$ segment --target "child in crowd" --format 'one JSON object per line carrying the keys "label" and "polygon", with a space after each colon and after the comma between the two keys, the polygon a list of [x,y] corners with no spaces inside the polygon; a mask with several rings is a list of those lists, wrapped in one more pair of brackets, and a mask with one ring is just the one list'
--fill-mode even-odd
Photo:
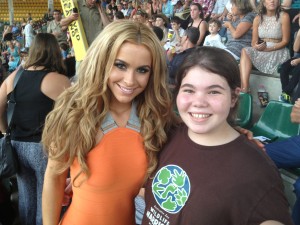
{"label": "child in crowd", "polygon": [[217,47],[223,49],[227,48],[226,47],[222,42],[222,39],[218,32],[219,32],[222,26],[221,21],[216,19],[212,19],[208,22],[209,28],[208,27],[210,35],[206,36],[203,46],[208,46]]}
{"label": "child in crowd", "polygon": [[166,51],[167,55],[167,59],[169,59],[173,58],[176,53],[179,53],[180,49],[181,38],[184,36],[185,31],[182,27],[181,29],[181,19],[175,16],[171,21],[171,25],[172,29],[169,29],[168,32],[167,42],[165,43],[164,47]]}
{"label": "child in crowd", "polygon": [[181,38],[184,34],[185,30],[182,28],[181,27],[181,20],[180,18],[175,16],[171,20],[171,28],[173,29],[170,29],[169,28],[167,41],[164,47],[166,50],[170,50],[174,49],[175,51],[176,46],[178,46],[180,44]]}
{"label": "child in crowd", "polygon": [[159,155],[158,167],[147,182],[145,195],[146,207],[142,225],[165,224],[179,225],[184,224],[242,225],[259,224],[279,224],[292,225],[288,203],[284,195],[281,177],[275,165],[264,152],[235,130],[232,126],[237,107],[238,98],[240,90],[240,83],[239,68],[234,58],[227,52],[221,49],[212,47],[198,47],[187,56],[178,71],[177,82],[175,93],[178,111],[184,123],[176,127],[169,135],[170,139]]}

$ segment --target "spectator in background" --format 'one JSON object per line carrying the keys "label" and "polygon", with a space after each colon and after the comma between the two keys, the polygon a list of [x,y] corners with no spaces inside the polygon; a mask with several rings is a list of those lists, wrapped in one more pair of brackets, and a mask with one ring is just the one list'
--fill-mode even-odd
{"label": "spectator in background", "polygon": [[13,41],[8,41],[7,44],[8,47],[6,52],[3,53],[8,54],[9,58],[9,63],[8,61],[9,68],[9,72],[13,72],[17,67],[20,63],[20,48],[15,45]]}
{"label": "spectator in background", "polygon": [[132,0],[129,0],[128,3],[128,9],[127,14],[127,18],[130,18],[131,16],[131,14],[134,9],[132,2]]}
{"label": "spectator in background", "polygon": [[146,22],[148,18],[148,14],[144,11],[142,9],[138,9],[140,10],[137,10],[136,14],[134,15],[133,20],[136,21],[143,23],[147,23]]}
{"label": "spectator in background", "polygon": [[166,43],[168,36],[168,18],[163,14],[158,14],[154,17],[156,18],[155,21],[155,26],[159,27],[163,30],[164,36],[162,42],[165,43]]}
{"label": "spectator in background", "polygon": [[220,19],[220,18],[223,14],[226,5],[229,0],[216,0],[214,7],[211,14],[211,18],[214,19]]}
{"label": "spectator in background", "polygon": [[216,47],[224,49],[227,47],[222,43],[222,39],[218,32],[219,32],[222,25],[220,20],[215,19],[211,19],[208,23],[210,35],[206,36],[203,46],[209,46]]}
{"label": "spectator in background", "polygon": [[123,9],[123,7],[121,3],[120,3],[118,4],[117,5],[117,11],[122,11]]}
{"label": "spectator in background", "polygon": [[186,9],[189,8],[189,2],[188,0],[183,4],[181,0],[172,0],[172,4],[174,5],[174,16],[176,13],[180,13],[182,12]]}
{"label": "spectator in background", "polygon": [[[293,137],[289,138],[283,141],[278,141],[265,145],[266,152],[268,155],[275,163],[278,168],[283,168],[287,169],[292,168],[300,168],[300,135]],[[296,195],[296,201],[293,207],[292,212],[292,218],[295,225],[300,225],[300,176],[294,184],[294,191]],[[291,118],[286,118],[289,119],[294,123],[300,124],[300,99],[298,99],[293,106],[291,114]]]}
{"label": "spectator in background", "polygon": [[60,43],[59,46],[61,51],[62,57],[64,60],[68,57],[68,53],[69,47],[66,43]]}
{"label": "spectator in background", "polygon": [[253,11],[253,9],[249,1],[250,0],[231,0],[232,5],[231,9],[232,15],[236,18],[229,21],[224,21],[223,24],[224,27],[227,28],[227,37],[228,39],[226,43],[226,50],[233,55],[236,60],[239,60],[241,56],[241,52],[244,47],[251,47],[253,21],[256,15]]}
{"label": "spectator in background", "polygon": [[170,20],[173,17],[173,13],[174,11],[173,6],[171,2],[171,0],[162,0],[162,4],[161,9],[162,14],[164,14],[169,20],[169,21],[166,22],[170,22]]}
{"label": "spectator in background", "polygon": [[160,0],[152,0],[151,9],[152,9],[151,14],[152,15],[158,14],[161,13],[162,7]]}
{"label": "spectator in background", "polygon": [[282,12],[280,8],[280,0],[260,0],[259,10],[260,14],[255,17],[253,24],[252,47],[247,47],[242,50],[240,63],[241,83],[242,92],[250,92],[249,81],[252,64],[260,71],[264,73],[272,74],[277,70],[279,65],[286,61],[290,58],[289,50],[285,47],[288,45],[290,37],[290,23],[289,16],[286,12]]}
{"label": "spectator in background", "polygon": [[13,36],[12,27],[14,26],[10,25],[6,25],[8,26],[4,27],[4,31],[2,35],[2,41],[4,42],[8,41],[12,41],[13,40]]}
{"label": "spectator in background", "polygon": [[23,45],[27,48],[31,48],[30,47],[34,38],[36,34],[36,33],[33,28],[34,21],[33,20],[29,20],[26,25],[24,31],[25,45]]}
{"label": "spectator in background", "polygon": [[156,35],[161,43],[162,47],[164,44],[162,42],[164,34],[162,29],[161,28],[156,26],[153,26],[151,27],[153,31]]}
{"label": "spectator in background", "polygon": [[56,8],[53,12],[53,18],[55,18],[51,21],[49,23],[47,27],[47,33],[52,33],[56,38],[59,44],[63,43],[67,43],[67,26],[62,27],[60,23],[61,23],[62,17],[60,10],[56,10]]}
{"label": "spectator in background", "polygon": [[[280,67],[280,77],[282,88],[282,93],[280,96],[280,100],[289,103],[294,103],[299,97],[300,99],[300,87],[299,83],[300,77],[300,31],[298,31],[294,42],[293,47],[294,56],[290,59],[283,63]],[[300,17],[298,20],[299,24],[300,22]],[[298,84],[298,86],[295,92],[295,89]],[[292,75],[291,79],[290,75]]]}
{"label": "spectator in background", "polygon": [[198,3],[201,5],[203,13],[203,18],[207,21],[209,21],[211,13],[212,13],[215,3],[215,0],[193,0],[193,2]]}
{"label": "spectator in background", "polygon": [[130,16],[131,11],[129,9],[128,3],[129,2],[125,1],[123,3],[123,9],[122,7],[121,11],[126,19],[128,19]]}
{"label": "spectator in background", "polygon": [[101,8],[100,3],[96,3],[96,1],[94,0],[79,0],[77,1],[78,5],[78,9],[80,13],[80,16],[79,14],[79,13],[72,12],[71,15],[61,20],[60,25],[63,27],[67,26],[71,23],[76,20],[80,17],[82,22],[85,33],[87,40],[88,45],[90,46],[92,42],[98,35],[102,30],[103,26],[105,26],[110,22],[108,18],[105,13],[105,10]]}
{"label": "spectator in background", "polygon": [[[105,10],[101,6],[101,2],[96,2],[96,0],[77,0],[78,8],[79,13],[73,11],[69,16],[61,20],[60,24],[62,27],[67,26],[71,23],[79,18],[80,15],[88,46],[90,46],[93,41],[98,35],[102,30],[102,28],[109,24],[111,22],[107,15],[106,14]],[[76,63],[76,76],[74,77],[74,81],[76,81],[78,76],[78,71],[80,64],[79,60]]]}
{"label": "spectator in background", "polygon": [[164,48],[167,50],[171,48],[175,48],[176,46],[180,44],[182,38],[185,32],[185,31],[181,26],[181,19],[178,17],[174,16],[171,20],[171,29],[169,29],[168,36],[169,34],[168,41],[166,44],[167,46]]}
{"label": "spectator in background", "polygon": [[[12,143],[15,149],[17,156],[19,168],[17,175],[19,198],[19,215],[21,224],[32,225],[42,225],[42,214],[41,210],[42,190],[45,170],[47,163],[47,158],[43,151],[42,146],[40,143],[43,128],[46,116],[52,109],[56,99],[70,84],[69,79],[63,75],[65,71],[61,54],[57,41],[52,34],[44,33],[40,33],[34,39],[24,66],[24,70],[15,88],[15,98],[17,105],[14,112],[13,127],[11,133]],[[13,89],[13,82],[17,72],[16,70],[4,81],[0,89],[0,128],[1,132],[6,132],[7,126],[5,112],[8,98]]]}
{"label": "spectator in background", "polygon": [[205,38],[209,33],[208,32],[208,26],[206,21],[204,20],[202,7],[201,6],[199,3],[194,3],[193,1],[190,6],[190,11],[192,22],[187,26],[190,27],[195,27],[199,29],[200,34],[199,39],[197,43],[198,46],[202,46]]}
{"label": "spectator in background", "polygon": [[53,14],[51,8],[49,8],[47,12],[47,13],[44,14],[44,20],[46,20],[47,21],[47,25],[48,23],[49,22],[53,20]]}
{"label": "spectator in background", "polygon": [[116,20],[125,19],[124,15],[122,11],[117,11],[114,13],[114,17],[113,20],[115,21]]}
{"label": "spectator in background", "polygon": [[30,12],[28,12],[27,15],[27,22],[33,19],[32,18],[32,17]]}
{"label": "spectator in background", "polygon": [[189,27],[185,32],[184,36],[181,39],[180,48],[181,52],[177,54],[171,59],[168,60],[170,60],[169,67],[169,83],[172,87],[176,84],[176,75],[180,66],[181,66],[184,60],[189,53],[194,50],[194,48],[197,46],[197,42],[199,38],[200,34],[199,30],[197,28],[193,27]]}

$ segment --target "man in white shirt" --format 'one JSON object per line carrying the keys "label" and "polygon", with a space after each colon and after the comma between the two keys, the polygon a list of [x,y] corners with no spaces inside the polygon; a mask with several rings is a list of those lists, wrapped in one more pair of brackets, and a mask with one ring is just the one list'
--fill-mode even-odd
{"label": "man in white shirt", "polygon": [[33,28],[33,24],[34,24],[33,20],[29,20],[26,26],[25,27],[24,31],[25,41],[25,47],[28,48],[30,47],[33,40],[36,34],[36,33]]}

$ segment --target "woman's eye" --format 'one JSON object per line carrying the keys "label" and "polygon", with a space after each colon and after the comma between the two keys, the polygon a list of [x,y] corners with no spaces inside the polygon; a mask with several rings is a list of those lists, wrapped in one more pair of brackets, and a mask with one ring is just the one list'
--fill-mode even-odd
{"label": "woman's eye", "polygon": [[147,73],[151,70],[148,68],[140,67],[142,68],[138,68],[137,71],[137,72],[142,73]]}
{"label": "woman's eye", "polygon": [[126,69],[126,65],[123,63],[119,63],[117,62],[113,65],[120,69]]}

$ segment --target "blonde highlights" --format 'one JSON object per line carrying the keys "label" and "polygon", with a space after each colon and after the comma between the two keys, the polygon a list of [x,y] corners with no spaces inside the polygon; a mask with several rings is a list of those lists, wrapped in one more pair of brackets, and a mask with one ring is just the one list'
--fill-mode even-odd
{"label": "blonde highlights", "polygon": [[157,153],[167,141],[167,132],[174,122],[174,118],[172,110],[171,98],[167,87],[166,80],[167,68],[163,51],[158,39],[151,29],[144,24],[123,20],[116,21],[108,25],[93,42],[79,68],[79,77],[78,81],[61,95],[55,104],[54,110],[47,116],[42,141],[47,152],[50,158],[59,162],[61,166],[57,170],[57,172],[62,172],[69,168],[76,157],[83,173],[89,176],[89,170],[86,161],[86,157],[89,152],[96,144],[95,138],[102,121],[109,110],[109,106],[111,93],[107,85],[109,76],[120,47],[126,42],[142,45],[148,48],[152,56],[151,74],[146,89],[135,100],[137,103],[137,113],[141,123],[141,133],[144,139],[144,144],[148,160],[148,176],[156,168],[157,162]]}

